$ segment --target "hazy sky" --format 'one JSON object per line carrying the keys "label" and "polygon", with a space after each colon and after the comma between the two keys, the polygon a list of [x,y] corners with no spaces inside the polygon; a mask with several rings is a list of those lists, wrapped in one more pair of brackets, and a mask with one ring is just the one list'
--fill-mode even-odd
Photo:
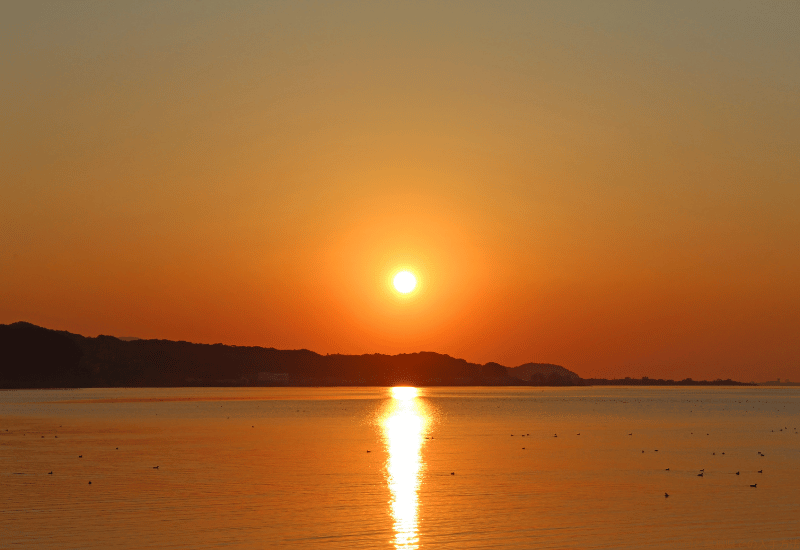
{"label": "hazy sky", "polygon": [[[322,353],[389,353],[435,351],[477,362],[496,361],[511,367],[530,361],[559,363],[583,375],[800,380],[800,2],[656,2],[249,2],[36,2],[27,0],[0,5],[0,324],[23,320],[69,332],[309,349]],[[421,284],[410,300],[398,297],[388,281],[399,267],[416,272]]]}

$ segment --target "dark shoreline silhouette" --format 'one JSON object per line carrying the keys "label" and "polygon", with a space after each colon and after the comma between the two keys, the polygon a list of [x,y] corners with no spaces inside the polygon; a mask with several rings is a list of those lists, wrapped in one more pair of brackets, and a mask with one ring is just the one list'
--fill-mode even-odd
{"label": "dark shoreline silhouette", "polygon": [[391,355],[374,354],[356,355],[321,355],[308,350],[282,350],[252,346],[238,346],[198,344],[183,341],[124,339],[103,335],[93,338],[67,332],[52,330],[23,322],[0,326],[0,389],[41,388],[233,386],[387,386],[400,385],[431,386],[574,386],[597,385],[755,385],[727,380],[716,381],[629,379],[584,379],[562,366],[543,363],[529,363],[515,367],[508,367],[492,362],[482,365],[432,352]]}

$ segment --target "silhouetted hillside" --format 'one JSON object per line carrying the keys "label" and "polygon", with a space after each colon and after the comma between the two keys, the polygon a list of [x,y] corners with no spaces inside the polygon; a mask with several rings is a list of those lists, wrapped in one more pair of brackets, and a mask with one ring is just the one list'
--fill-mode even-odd
{"label": "silhouetted hillside", "polygon": [[67,387],[77,387],[86,385],[89,380],[88,371],[80,364],[83,354],[80,348],[68,333],[57,332],[23,322],[18,322],[10,325],[0,325],[0,387],[7,388],[42,387],[52,386]]}
{"label": "silhouetted hillside", "polygon": [[582,379],[575,373],[559,365],[532,363],[510,368],[492,362],[482,365],[432,352],[393,355],[321,355],[308,350],[279,350],[271,348],[197,344],[182,341],[125,339],[101,335],[93,339],[63,331],[54,331],[19,321],[10,325],[0,325],[0,388],[91,387],[141,387],[253,385],[289,386],[386,386],[401,385],[434,386],[468,385],[541,386],[615,385],[745,385],[731,380],[714,381],[630,379]]}
{"label": "silhouetted hillside", "polygon": [[583,380],[575,373],[561,366],[547,363],[527,363],[517,367],[507,367],[506,369],[509,375],[516,378],[530,382],[534,385],[565,386],[584,385]]}
{"label": "silhouetted hillside", "polygon": [[515,385],[525,385],[523,381],[508,376],[504,366],[494,363],[480,365],[432,352],[394,355],[321,355],[308,350],[279,350],[271,348],[197,344],[180,341],[158,340],[125,340],[103,335],[92,338],[66,332],[53,331],[25,323],[16,323],[2,327],[0,334],[9,334],[0,345],[3,360],[0,369],[0,387],[115,386],[282,385]]}

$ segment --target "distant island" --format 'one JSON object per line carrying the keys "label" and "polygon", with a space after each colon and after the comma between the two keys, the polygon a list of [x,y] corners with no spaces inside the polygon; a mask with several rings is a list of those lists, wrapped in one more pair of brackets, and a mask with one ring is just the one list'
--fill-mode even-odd
{"label": "distant island", "polygon": [[321,355],[308,350],[282,350],[252,346],[209,345],[178,341],[100,336],[93,338],[67,332],[50,330],[23,321],[7,325],[0,324],[0,389],[95,387],[267,386],[577,386],[600,385],[755,385],[730,380],[696,381],[689,378],[680,381],[655,379],[585,379],[562,366],[544,363],[529,363],[515,367],[508,367],[492,362],[481,365],[434,352],[424,352],[394,355]]}

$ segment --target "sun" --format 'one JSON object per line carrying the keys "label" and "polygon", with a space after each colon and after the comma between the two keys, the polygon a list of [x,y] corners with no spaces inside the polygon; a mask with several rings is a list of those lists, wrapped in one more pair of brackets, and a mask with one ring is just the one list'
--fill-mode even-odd
{"label": "sun", "polygon": [[400,386],[396,387],[392,387],[391,392],[394,399],[401,400],[409,400],[417,397],[418,391],[416,387],[411,387]]}
{"label": "sun", "polygon": [[394,288],[399,292],[403,294],[407,294],[414,290],[417,284],[416,278],[410,271],[400,271],[394,276],[393,281]]}

